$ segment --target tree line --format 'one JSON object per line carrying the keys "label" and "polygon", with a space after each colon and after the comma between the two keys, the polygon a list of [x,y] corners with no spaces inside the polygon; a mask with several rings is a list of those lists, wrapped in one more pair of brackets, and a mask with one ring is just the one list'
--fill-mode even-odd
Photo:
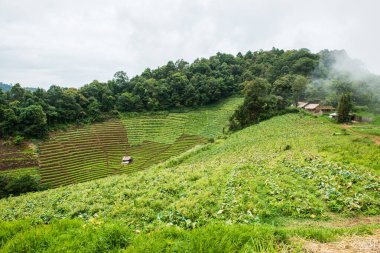
{"label": "tree line", "polygon": [[[72,123],[82,123],[98,121],[117,116],[119,112],[130,112],[166,110],[188,107],[196,107],[213,103],[239,92],[244,81],[249,80],[256,76],[261,76],[270,80],[275,80],[280,76],[288,72],[301,73],[307,73],[315,67],[318,57],[307,50],[300,50],[286,51],[275,49],[268,51],[248,52],[244,55],[240,53],[236,55],[219,53],[207,59],[205,58],[197,59],[191,64],[181,59],[175,62],[170,61],[165,65],[153,70],[148,68],[138,75],[130,79],[124,71],[116,72],[113,79],[106,82],[95,81],[80,88],[65,88],[53,85],[47,90],[39,88],[34,91],[30,91],[23,88],[18,84],[12,86],[11,90],[4,92],[0,91],[0,136],[4,138],[19,135],[29,138],[40,138],[46,136],[49,130],[57,126]],[[281,63],[277,59],[282,55],[286,55]]]}
{"label": "tree line", "polygon": [[[48,131],[63,125],[101,121],[111,117],[117,117],[119,113],[166,110],[196,107],[217,102],[224,98],[242,92],[246,98],[244,104],[235,114],[231,124],[233,128],[239,128],[267,117],[282,110],[292,103],[296,103],[300,99],[321,99],[330,103],[335,101],[332,93],[337,94],[345,89],[355,90],[356,86],[342,79],[328,81],[337,84],[328,88],[313,81],[319,78],[327,79],[329,69],[328,52],[315,54],[306,49],[294,50],[287,51],[274,48],[272,50],[240,53],[235,56],[230,54],[220,53],[210,57],[197,59],[191,64],[183,60],[170,61],[165,65],[152,70],[147,68],[140,74],[130,79],[125,72],[119,71],[107,82],[94,81],[79,88],[65,88],[53,85],[47,90],[40,88],[33,90],[24,89],[18,84],[12,86],[10,90],[6,92],[0,91],[0,138],[19,136],[30,138],[41,138],[47,135]],[[360,93],[358,98],[352,98],[360,104],[369,104],[374,103],[374,97],[367,97],[373,91],[369,89]]]}
{"label": "tree line", "polygon": [[[338,122],[342,123],[350,121],[350,117],[349,113],[354,110],[358,111],[362,110],[371,112],[380,113],[380,77],[372,74],[362,68],[360,63],[350,58],[344,50],[323,50],[317,54],[301,59],[292,66],[288,64],[282,67],[280,74],[275,76],[275,78],[269,78],[265,76],[256,75],[250,78],[245,78],[241,86],[245,99],[243,104],[235,112],[230,121],[230,130],[237,130],[271,117],[280,114],[297,110],[289,105],[297,105],[298,101],[303,100],[310,102],[320,103],[326,105],[331,105],[337,108],[338,116]],[[273,64],[279,66],[286,58],[288,52],[281,54],[271,62],[280,62]],[[271,58],[266,55],[266,59]]]}

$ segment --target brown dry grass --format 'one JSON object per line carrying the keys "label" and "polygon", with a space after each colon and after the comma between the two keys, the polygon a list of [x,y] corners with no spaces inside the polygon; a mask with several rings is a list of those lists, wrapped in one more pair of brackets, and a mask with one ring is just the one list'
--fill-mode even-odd
{"label": "brown dry grass", "polygon": [[342,238],[336,242],[328,243],[322,243],[314,241],[308,241],[304,240],[303,244],[303,248],[306,252],[311,253],[380,253],[380,230],[376,230],[373,235],[365,236],[355,236]]}
{"label": "brown dry grass", "polygon": [[363,225],[379,224],[380,227],[380,215],[374,216],[359,216],[350,218],[342,217],[338,215],[329,212],[328,216],[329,220],[302,220],[304,221],[296,220],[285,223],[287,227],[297,227],[301,225],[304,226],[313,226],[329,228],[334,228],[353,227]]}

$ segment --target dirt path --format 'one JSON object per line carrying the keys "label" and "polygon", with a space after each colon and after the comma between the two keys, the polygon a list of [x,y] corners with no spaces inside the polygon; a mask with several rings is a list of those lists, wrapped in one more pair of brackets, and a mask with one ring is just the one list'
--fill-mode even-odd
{"label": "dirt path", "polygon": [[380,145],[380,136],[376,136],[374,135],[361,133],[357,131],[352,130],[351,125],[344,124],[343,126],[342,124],[342,128],[353,132],[362,136],[363,137],[367,138],[373,141],[376,145]]}
{"label": "dirt path", "polygon": [[[318,242],[318,241],[295,238],[295,242],[300,244],[305,252],[312,253],[341,253],[345,252],[350,253],[380,253],[380,229],[376,229],[372,235],[349,236],[341,237],[336,242],[324,243]],[[360,216],[352,218],[345,218],[332,214],[330,216],[331,220],[325,221],[295,221],[286,225],[288,226],[295,227],[300,226],[304,227],[309,225],[313,226],[329,228],[341,228],[356,227],[362,225],[380,225],[380,216]]]}
{"label": "dirt path", "polygon": [[380,253],[380,230],[376,230],[373,235],[365,236],[356,236],[346,237],[336,242],[328,243],[322,243],[314,241],[305,241],[303,248],[306,252],[311,253],[371,253]]}

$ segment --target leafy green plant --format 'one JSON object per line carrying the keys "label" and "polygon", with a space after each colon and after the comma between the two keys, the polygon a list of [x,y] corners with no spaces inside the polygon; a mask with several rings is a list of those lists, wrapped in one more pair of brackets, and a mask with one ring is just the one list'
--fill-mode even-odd
{"label": "leafy green plant", "polygon": [[19,146],[21,145],[24,140],[24,137],[19,135],[17,135],[13,138],[12,142],[14,145]]}

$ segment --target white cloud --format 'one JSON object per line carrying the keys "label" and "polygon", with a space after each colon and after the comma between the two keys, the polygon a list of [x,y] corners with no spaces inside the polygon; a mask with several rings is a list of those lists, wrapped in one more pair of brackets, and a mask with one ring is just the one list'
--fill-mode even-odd
{"label": "white cloud", "polygon": [[380,3],[375,0],[350,1],[336,0],[325,1],[279,0],[236,0],[232,1],[200,0],[193,1],[177,0],[150,1],[146,0],[133,1],[129,0],[85,1],[72,0],[60,1],[38,0],[0,0],[0,32],[3,36],[0,40],[0,81],[11,83],[19,82],[24,85],[47,87],[51,84],[71,86],[79,86],[96,79],[104,81],[112,78],[113,73],[119,70],[125,70],[131,76],[139,73],[147,67],[154,68],[171,60],[183,59],[191,61],[198,57],[208,57],[219,51],[235,54],[240,51],[269,49],[273,46],[286,49],[307,47],[316,52],[325,48],[334,49],[346,49],[351,56],[361,59],[371,71],[380,74],[380,52],[377,48],[380,43],[380,36],[377,30],[380,18],[376,12],[380,9]]}

